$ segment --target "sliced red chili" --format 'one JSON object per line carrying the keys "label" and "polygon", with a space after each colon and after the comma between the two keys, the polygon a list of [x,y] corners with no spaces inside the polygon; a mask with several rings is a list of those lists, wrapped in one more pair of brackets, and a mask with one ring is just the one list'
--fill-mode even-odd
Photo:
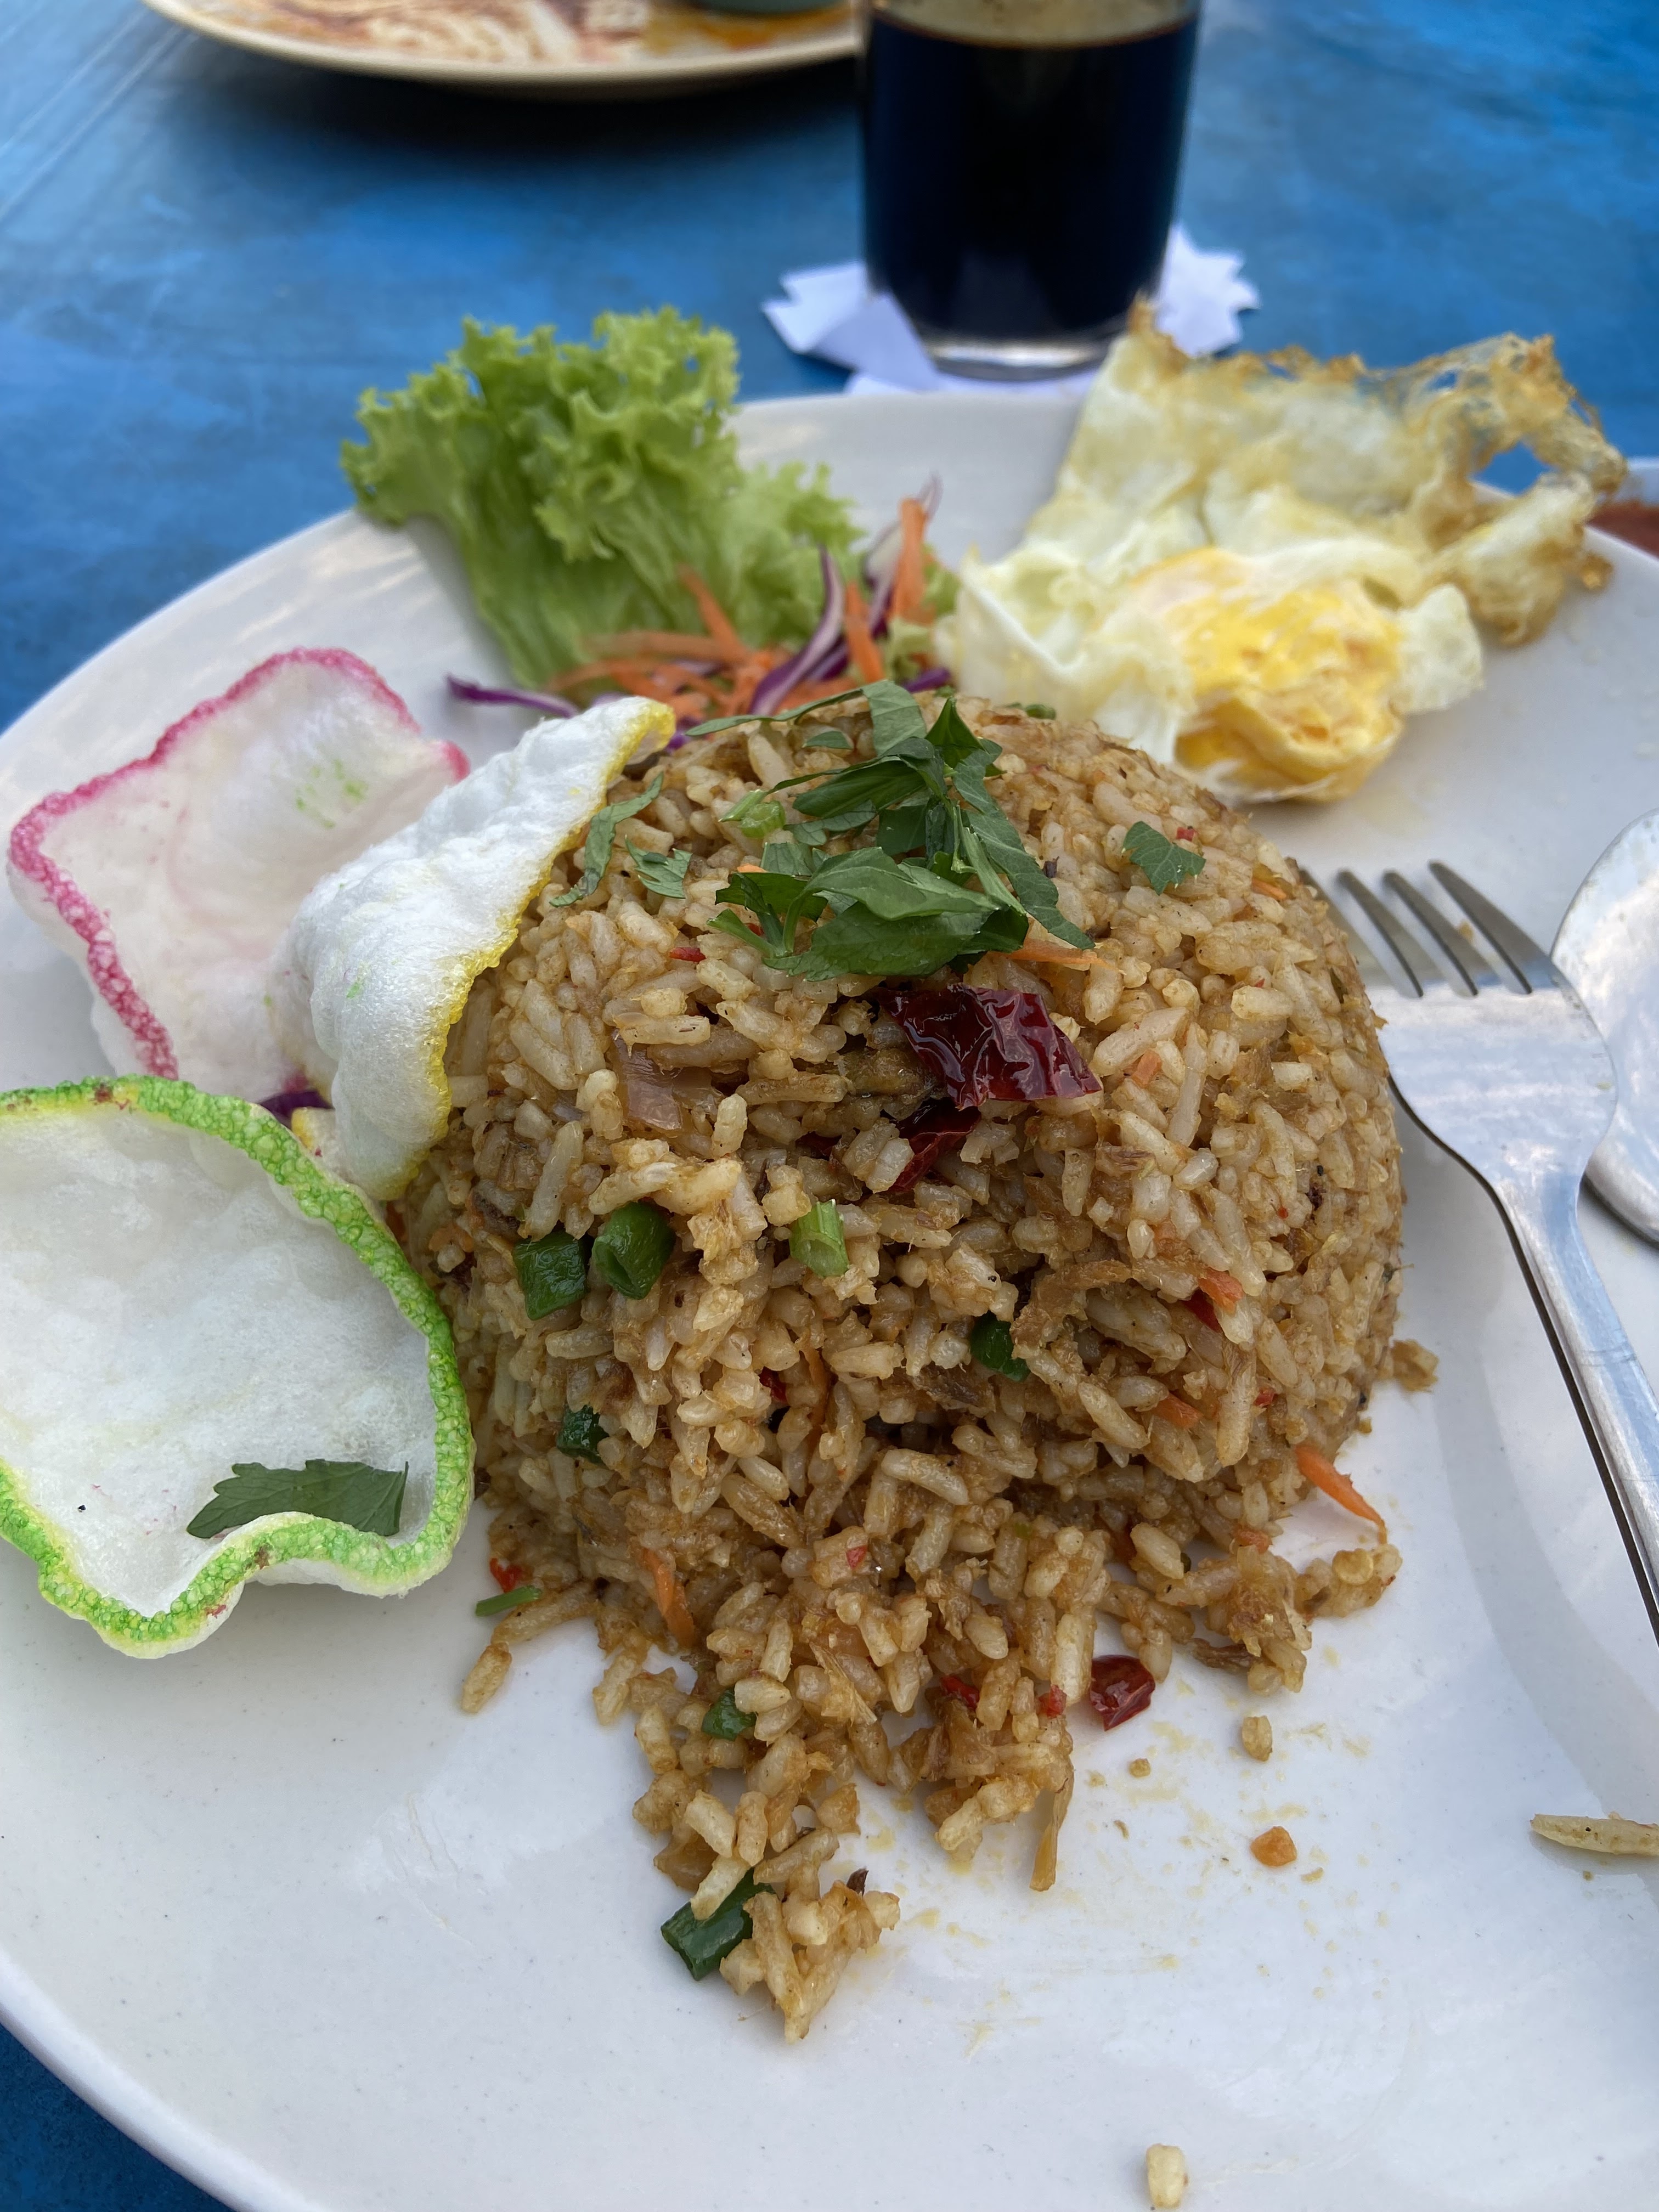
{"label": "sliced red chili", "polygon": [[952,1674],[939,1677],[936,1687],[941,1694],[962,1703],[971,1713],[976,1711],[980,1693],[977,1687]]}
{"label": "sliced red chili", "polygon": [[521,1586],[530,1579],[529,1570],[518,1563],[509,1564],[492,1557],[489,1563],[489,1571],[502,1592],[509,1592]]}
{"label": "sliced red chili", "polygon": [[1066,1707],[1064,1692],[1056,1685],[1051,1685],[1036,1700],[1037,1711],[1047,1717],[1056,1717],[1062,1714]]}
{"label": "sliced red chili", "polygon": [[1153,1676],[1140,1662],[1126,1655],[1114,1655],[1095,1658],[1091,1666],[1088,1702],[1100,1717],[1104,1730],[1117,1727],[1146,1708],[1157,1686]]}
{"label": "sliced red chili", "polygon": [[926,1068],[939,1081],[958,1109],[980,1106],[988,1100],[1032,1100],[1093,1094],[1102,1088],[1068,1037],[1056,1025],[1036,993],[954,986],[894,992],[885,1007]]}
{"label": "sliced red chili", "polygon": [[911,1142],[913,1157],[890,1188],[890,1196],[907,1191],[935,1165],[943,1152],[957,1149],[978,1123],[977,1108],[956,1106],[948,1100],[933,1100],[901,1122],[897,1133]]}
{"label": "sliced red chili", "polygon": [[674,959],[694,963],[702,963],[708,957],[699,949],[690,947],[676,947],[672,950],[670,957]]}

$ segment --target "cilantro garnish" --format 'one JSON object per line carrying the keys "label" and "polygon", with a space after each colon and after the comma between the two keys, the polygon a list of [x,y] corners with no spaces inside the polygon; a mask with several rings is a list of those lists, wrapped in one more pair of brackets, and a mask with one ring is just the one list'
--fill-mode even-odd
{"label": "cilantro garnish", "polygon": [[409,1468],[390,1472],[362,1462],[307,1459],[302,1469],[270,1468],[258,1463],[234,1463],[230,1477],[216,1484],[213,1498],[187,1525],[187,1534],[210,1539],[271,1514],[302,1513],[390,1538],[398,1532]]}
{"label": "cilantro garnish", "polygon": [[734,1688],[727,1686],[709,1708],[702,1724],[702,1734],[724,1741],[732,1741],[751,1730],[755,1724],[755,1716],[744,1712],[736,1704]]}
{"label": "cilantro garnish", "polygon": [[562,1419],[556,1438],[556,1448],[569,1455],[600,1464],[599,1446],[605,1441],[605,1434],[599,1415],[592,1407],[568,1409]]}
{"label": "cilantro garnish", "polygon": [[1030,1372],[1028,1363],[1014,1355],[1011,1324],[988,1315],[977,1322],[969,1335],[969,1348],[974,1359],[981,1365],[1016,1381],[1026,1379]]}
{"label": "cilantro garnish", "polygon": [[1127,830],[1121,848],[1126,856],[1146,874],[1152,889],[1159,895],[1204,871],[1206,856],[1194,848],[1170,841],[1147,822],[1137,821]]}
{"label": "cilantro garnish", "polygon": [[563,907],[590,895],[597,889],[609,864],[617,829],[622,822],[635,816],[653,803],[662,789],[663,777],[659,771],[642,793],[633,799],[604,806],[592,817],[586,834],[584,869],[575,885],[545,902],[551,907]]}
{"label": "cilantro garnish", "polygon": [[630,844],[627,850],[646,889],[665,898],[682,897],[691,855],[688,851],[663,854]]}
{"label": "cilantro garnish", "polygon": [[[718,895],[714,926],[744,942],[759,941],[769,965],[814,980],[852,973],[895,977],[926,975],[947,963],[1023,945],[1033,917],[1066,944],[1088,950],[1092,941],[1065,918],[1054,886],[987,789],[1001,748],[975,738],[950,698],[930,728],[917,699],[898,684],[884,679],[860,688],[872,715],[874,757],[836,769],[815,769],[741,801],[725,818],[753,838],[765,837],[762,867],[735,874]],[[826,838],[873,830],[873,842],[831,856],[819,850]],[[802,942],[803,924],[816,925]]]}

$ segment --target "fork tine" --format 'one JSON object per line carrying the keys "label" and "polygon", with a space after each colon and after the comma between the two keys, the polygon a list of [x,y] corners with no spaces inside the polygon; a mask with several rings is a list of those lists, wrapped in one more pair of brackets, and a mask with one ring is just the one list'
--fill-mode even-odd
{"label": "fork tine", "polygon": [[1431,863],[1430,872],[1461,906],[1492,944],[1524,988],[1531,991],[1557,988],[1559,980],[1552,963],[1541,949],[1492,903],[1449,866],[1437,861]]}
{"label": "fork tine", "polygon": [[1344,869],[1338,876],[1339,885],[1356,902],[1393,951],[1408,980],[1419,996],[1424,995],[1429,982],[1439,980],[1433,961],[1404,926],[1352,871]]}
{"label": "fork tine", "polygon": [[1440,910],[1397,871],[1389,871],[1383,877],[1384,886],[1410,910],[1433,937],[1436,945],[1472,992],[1497,984],[1498,979],[1474,945],[1462,937]]}
{"label": "fork tine", "polygon": [[1379,988],[1392,989],[1395,987],[1364,937],[1358,932],[1341,907],[1302,862],[1297,863],[1303,879],[1324,902],[1353,955],[1358,970],[1368,993],[1373,995]]}

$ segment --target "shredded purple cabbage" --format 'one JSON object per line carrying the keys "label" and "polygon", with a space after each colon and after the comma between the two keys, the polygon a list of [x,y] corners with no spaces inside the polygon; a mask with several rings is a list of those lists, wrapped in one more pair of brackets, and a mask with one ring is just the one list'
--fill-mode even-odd
{"label": "shredded purple cabbage", "polygon": [[934,666],[925,670],[915,675],[902,680],[902,688],[912,692],[926,692],[948,686],[952,681],[951,672],[945,666]]}
{"label": "shredded purple cabbage", "polygon": [[487,685],[451,674],[447,678],[451,695],[467,702],[482,704],[510,704],[532,708],[549,717],[572,718],[580,711],[574,703],[561,696],[515,688]]}
{"label": "shredded purple cabbage", "polygon": [[828,550],[819,547],[823,592],[823,606],[813,633],[799,652],[760,679],[750,699],[750,711],[759,716],[773,713],[798,685],[829,672],[819,665],[828,660],[842,640],[846,600],[845,581]]}

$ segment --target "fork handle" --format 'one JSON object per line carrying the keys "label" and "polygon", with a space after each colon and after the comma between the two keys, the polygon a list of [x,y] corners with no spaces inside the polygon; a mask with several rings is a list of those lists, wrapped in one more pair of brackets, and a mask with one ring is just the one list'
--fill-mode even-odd
{"label": "fork handle", "polygon": [[1526,1188],[1512,1187],[1498,1194],[1536,1299],[1586,1430],[1638,1578],[1655,1632],[1659,1633],[1659,1405],[1583,1242],[1579,1225],[1577,1183],[1563,1176]]}

